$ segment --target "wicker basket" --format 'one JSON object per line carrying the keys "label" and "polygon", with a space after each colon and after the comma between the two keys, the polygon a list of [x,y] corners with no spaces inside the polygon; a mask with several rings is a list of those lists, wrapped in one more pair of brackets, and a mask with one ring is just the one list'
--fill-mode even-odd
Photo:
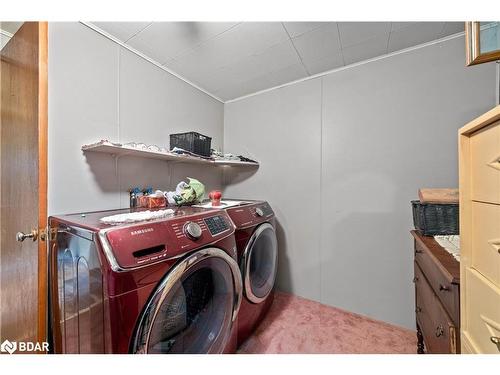
{"label": "wicker basket", "polygon": [[421,203],[417,200],[411,201],[413,213],[413,220],[415,228],[421,231],[425,235],[429,236],[440,235],[455,235],[459,234],[459,204],[443,204]]}

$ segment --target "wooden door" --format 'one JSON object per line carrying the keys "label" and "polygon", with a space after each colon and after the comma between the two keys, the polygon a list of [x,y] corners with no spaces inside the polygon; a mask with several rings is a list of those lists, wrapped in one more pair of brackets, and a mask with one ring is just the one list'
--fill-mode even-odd
{"label": "wooden door", "polygon": [[[0,193],[1,197],[0,216],[1,233],[0,248],[0,340],[41,342],[46,340],[46,285],[47,281],[46,250],[46,243],[43,239],[47,221],[47,22],[26,22],[14,35],[0,53],[1,59],[0,77],[1,85],[0,160],[1,168]],[[33,230],[38,234],[36,239],[27,238],[22,242],[15,236],[19,232],[29,233]]]}

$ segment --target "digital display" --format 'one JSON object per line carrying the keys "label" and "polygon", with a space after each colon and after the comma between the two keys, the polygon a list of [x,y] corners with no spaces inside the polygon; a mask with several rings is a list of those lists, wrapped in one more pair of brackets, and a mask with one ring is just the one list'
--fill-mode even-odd
{"label": "digital display", "polygon": [[273,212],[270,206],[266,204],[262,206],[261,207],[261,208],[265,216],[268,216],[273,214]]}
{"label": "digital display", "polygon": [[212,236],[214,236],[225,231],[229,228],[227,223],[222,216],[215,216],[208,218],[204,219],[205,222]]}

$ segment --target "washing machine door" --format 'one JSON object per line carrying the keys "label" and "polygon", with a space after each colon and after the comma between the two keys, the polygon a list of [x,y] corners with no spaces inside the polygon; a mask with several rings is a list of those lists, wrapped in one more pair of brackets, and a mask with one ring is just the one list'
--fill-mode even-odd
{"label": "washing machine door", "polygon": [[277,240],[274,227],[268,223],[264,223],[257,227],[250,238],[244,251],[241,265],[243,278],[245,295],[250,302],[257,303],[262,302],[271,292],[274,286],[277,272],[278,252]]}
{"label": "washing machine door", "polygon": [[237,263],[223,250],[215,248],[208,248],[197,251],[183,259],[166,274],[151,297],[139,319],[132,342],[131,353],[188,353],[192,354],[203,353],[223,353],[229,338],[240,306],[242,294],[242,284],[241,277]]}

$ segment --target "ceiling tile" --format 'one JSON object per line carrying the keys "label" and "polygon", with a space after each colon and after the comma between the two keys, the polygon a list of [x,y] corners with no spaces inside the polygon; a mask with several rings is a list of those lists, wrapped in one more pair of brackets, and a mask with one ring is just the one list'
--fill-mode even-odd
{"label": "ceiling tile", "polygon": [[306,72],[301,64],[296,64],[274,71],[272,71],[249,80],[245,80],[238,82],[232,82],[216,92],[216,94],[224,100],[228,100],[233,99],[272,87],[288,83],[307,76]]}
{"label": "ceiling tile", "polygon": [[262,77],[242,82],[232,82],[227,85],[219,90],[215,91],[215,95],[219,97],[224,101],[237,98],[246,95],[257,92],[270,87],[265,77]]}
{"label": "ceiling tile", "polygon": [[391,22],[338,22],[341,44],[343,48],[362,43],[375,37],[388,34],[391,28]]}
{"label": "ceiling tile", "polygon": [[391,25],[391,32],[394,31],[399,30],[399,29],[414,25],[414,24],[418,24],[418,22],[392,22]]}
{"label": "ceiling tile", "polygon": [[226,68],[229,74],[229,79],[236,80],[241,77],[252,78],[264,75],[270,72],[274,72],[289,66],[300,64],[302,64],[290,40],[284,40],[286,41],[270,47],[260,52],[236,62]]}
{"label": "ceiling tile", "polygon": [[383,55],[387,53],[387,48],[388,36],[383,35],[369,40],[363,43],[342,49],[344,60],[346,65],[351,64]]}
{"label": "ceiling tile", "polygon": [[443,37],[446,36],[462,32],[466,31],[465,30],[465,22],[446,22],[443,30],[442,35]]}
{"label": "ceiling tile", "polygon": [[137,50],[143,51],[158,62],[162,63],[183,53],[192,50],[201,44],[234,27],[237,23],[211,22],[154,22],[153,24],[129,40],[127,43]]}
{"label": "ceiling tile", "polygon": [[4,21],[2,22],[0,22],[0,29],[5,31],[11,34],[13,34],[22,26],[23,22],[14,22],[8,21],[10,22]]}
{"label": "ceiling tile", "polygon": [[[455,34],[460,32],[464,32],[464,22],[445,22],[444,28],[442,34],[444,36]],[[395,31],[411,26],[413,26],[425,23],[434,23],[432,22],[393,22],[392,25],[391,31]]]}
{"label": "ceiling tile", "polygon": [[335,24],[335,22],[284,22],[283,24],[290,36],[293,38],[323,26],[330,24]]}
{"label": "ceiling tile", "polygon": [[243,59],[260,53],[273,46],[289,39],[281,23],[273,23],[267,22],[257,23],[251,22],[241,24],[233,28],[203,44],[197,48],[175,58],[178,63],[185,66],[189,70],[194,70],[199,69],[202,64],[205,69],[215,70],[224,67],[230,66]]}
{"label": "ceiling tile", "polygon": [[270,87],[281,85],[287,83],[303,78],[307,76],[307,74],[302,64],[295,64],[278,70],[267,73],[265,77],[268,82]]}
{"label": "ceiling tile", "polygon": [[407,27],[401,28],[395,31],[390,34],[388,51],[391,52],[404,49],[413,46],[440,38],[444,26],[444,22],[419,22]]}
{"label": "ceiling tile", "polygon": [[293,43],[295,47],[300,55],[302,60],[306,66],[311,65],[316,61],[323,60],[336,55],[340,52],[340,45],[337,26],[334,22],[333,24],[321,27],[293,39]]}
{"label": "ceiling tile", "polygon": [[215,69],[209,68],[200,63],[197,68],[192,65],[187,66],[173,59],[166,62],[164,66],[179,75],[210,92],[212,92],[219,88],[221,83],[226,75],[223,69]]}
{"label": "ceiling tile", "polygon": [[334,69],[338,68],[344,65],[344,61],[343,57],[342,52],[338,52],[338,53],[330,55],[323,59],[311,61],[309,61],[305,64],[309,74],[313,75]]}
{"label": "ceiling tile", "polygon": [[271,72],[279,71],[289,66],[301,64],[296,52],[289,39],[288,39],[258,53],[245,57],[226,66],[214,69],[203,63],[203,60],[196,59],[194,64],[186,64],[176,61],[172,61],[165,65],[174,71],[186,77],[190,77],[190,80],[209,91],[216,91],[237,82],[244,82],[264,76]]}
{"label": "ceiling tile", "polygon": [[148,26],[152,22],[92,22],[92,24],[96,26],[115,37],[121,41],[124,42]]}

